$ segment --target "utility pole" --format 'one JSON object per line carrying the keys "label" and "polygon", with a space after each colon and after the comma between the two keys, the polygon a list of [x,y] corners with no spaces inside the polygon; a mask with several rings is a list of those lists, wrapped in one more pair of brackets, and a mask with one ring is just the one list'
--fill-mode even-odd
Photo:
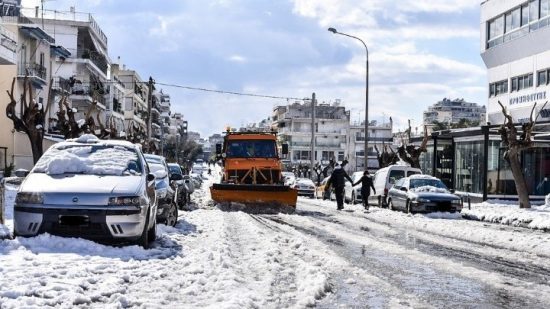
{"label": "utility pole", "polygon": [[152,77],[150,77],[148,83],[148,98],[147,111],[148,115],[147,120],[147,144],[148,146],[151,141],[152,121],[151,113],[152,107],[152,94],[154,86],[154,81]]}
{"label": "utility pole", "polygon": [[315,113],[316,97],[315,93],[312,94],[311,107],[312,105],[311,112],[311,162],[310,173],[312,174],[315,167]]}

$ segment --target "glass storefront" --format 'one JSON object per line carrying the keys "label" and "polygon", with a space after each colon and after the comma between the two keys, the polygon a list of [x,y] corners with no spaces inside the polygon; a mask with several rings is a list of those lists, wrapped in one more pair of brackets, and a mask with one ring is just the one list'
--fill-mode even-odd
{"label": "glass storefront", "polygon": [[483,181],[484,163],[484,141],[469,141],[465,142],[455,142],[455,190],[475,193],[482,193],[484,185]]}

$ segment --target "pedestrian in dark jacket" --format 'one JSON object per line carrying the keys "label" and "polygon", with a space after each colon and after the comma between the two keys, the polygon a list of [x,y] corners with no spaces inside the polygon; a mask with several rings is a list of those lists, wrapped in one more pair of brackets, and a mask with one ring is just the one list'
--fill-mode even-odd
{"label": "pedestrian in dark jacket", "polygon": [[368,172],[369,171],[365,171],[362,177],[355,183],[352,185],[355,186],[361,183],[361,193],[363,206],[368,210],[369,208],[368,199],[370,195],[370,191],[371,187],[375,195],[376,191],[374,187],[372,178]]}
{"label": "pedestrian in dark jacket", "polygon": [[353,182],[349,175],[345,171],[344,169],[348,162],[347,160],[344,160],[341,165],[335,167],[329,179],[326,184],[325,190],[328,190],[332,186],[335,192],[337,204],[337,210],[343,209],[344,200],[344,196],[345,180],[347,179],[350,183],[354,183]]}

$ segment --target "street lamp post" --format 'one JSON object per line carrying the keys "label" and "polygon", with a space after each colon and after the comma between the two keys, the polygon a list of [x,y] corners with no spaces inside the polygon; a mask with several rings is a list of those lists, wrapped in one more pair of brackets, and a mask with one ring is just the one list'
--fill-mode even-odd
{"label": "street lamp post", "polygon": [[364,41],[359,38],[355,36],[339,32],[334,28],[328,28],[328,31],[355,39],[361,42],[365,48],[366,52],[366,88],[365,111],[365,135],[364,154],[364,158],[365,170],[368,170],[368,122],[369,92],[369,55],[368,48]]}

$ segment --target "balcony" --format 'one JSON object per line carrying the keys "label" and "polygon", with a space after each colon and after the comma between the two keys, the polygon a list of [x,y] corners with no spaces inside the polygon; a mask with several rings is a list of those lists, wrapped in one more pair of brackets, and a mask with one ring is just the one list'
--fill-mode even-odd
{"label": "balcony", "polygon": [[17,44],[15,40],[15,35],[0,25],[0,65],[11,65],[16,64],[16,56]]}
{"label": "balcony", "polygon": [[77,52],[77,58],[90,60],[102,73],[107,74],[108,64],[107,60],[104,55],[98,52],[88,49],[78,49]]}
{"label": "balcony", "polygon": [[18,66],[18,78],[22,79],[26,76],[37,86],[41,87],[47,85],[47,69],[43,66],[39,64],[33,63],[19,63]]}
{"label": "balcony", "polygon": [[104,96],[109,93],[109,88],[105,88],[98,84],[94,83],[75,83],[71,89],[71,95],[73,96],[73,100],[84,99],[82,100],[87,100],[91,102],[95,100],[105,106],[106,101]]}
{"label": "balcony", "polygon": [[62,77],[54,77],[54,78],[52,86],[52,90],[59,91],[57,92],[71,93],[71,89],[70,82],[69,80]]}

